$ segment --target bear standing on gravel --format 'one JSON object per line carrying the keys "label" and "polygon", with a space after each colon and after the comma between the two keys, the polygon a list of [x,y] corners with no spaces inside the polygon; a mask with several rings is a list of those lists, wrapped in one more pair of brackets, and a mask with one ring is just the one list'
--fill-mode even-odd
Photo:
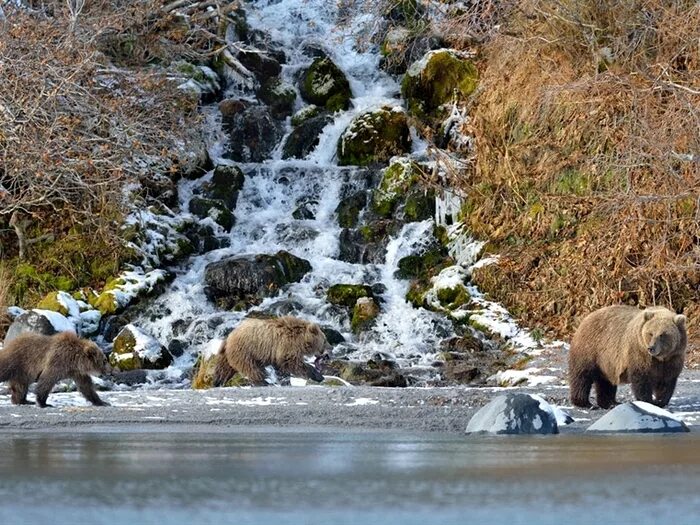
{"label": "bear standing on gravel", "polygon": [[100,406],[109,404],[100,399],[94,387],[90,374],[99,375],[110,373],[110,367],[104,354],[95,343],[80,338],[72,332],[63,332],[51,336],[29,333],[25,333],[10,341],[0,353],[0,382],[9,381],[12,404],[30,404],[26,398],[29,386],[33,382],[37,381],[36,394],[37,404],[41,407],[51,406],[46,404],[47,398],[55,384],[62,379],[73,379],[78,389],[85,398],[94,405]]}
{"label": "bear standing on gravel", "polygon": [[654,307],[643,310],[627,306],[612,306],[597,310],[585,318],[572,339],[569,357],[570,398],[575,406],[587,408],[591,406],[589,399],[591,388],[595,382],[597,403],[600,408],[609,408],[615,404],[617,385],[630,382],[634,396],[637,400],[653,403],[661,407],[666,406],[672,397],[678,377],[683,368],[687,341],[686,318],[662,307]]}
{"label": "bear standing on gravel", "polygon": [[245,376],[255,384],[265,385],[265,367],[271,365],[281,372],[306,377],[315,381],[323,381],[323,375],[314,367],[304,362],[304,356],[315,355],[319,358],[330,348],[325,336],[317,324],[289,316],[280,318],[266,319],[250,318],[243,321],[227,338],[221,347],[213,376],[213,386],[222,386],[238,372]]}

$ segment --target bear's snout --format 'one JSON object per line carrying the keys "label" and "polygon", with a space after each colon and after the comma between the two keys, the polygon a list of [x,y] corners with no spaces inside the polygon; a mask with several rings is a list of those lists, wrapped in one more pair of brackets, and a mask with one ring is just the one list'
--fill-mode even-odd
{"label": "bear's snout", "polygon": [[658,346],[656,345],[651,345],[650,347],[649,345],[648,351],[651,356],[657,356],[660,352],[660,350]]}

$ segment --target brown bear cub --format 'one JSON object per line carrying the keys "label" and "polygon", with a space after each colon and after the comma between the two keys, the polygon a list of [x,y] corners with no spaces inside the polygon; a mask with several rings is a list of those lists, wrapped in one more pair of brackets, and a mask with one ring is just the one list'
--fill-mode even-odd
{"label": "brown bear cub", "polygon": [[314,367],[304,362],[304,356],[316,355],[319,359],[330,347],[323,333],[317,324],[292,317],[286,317],[267,319],[250,318],[243,320],[239,326],[229,334],[221,347],[213,376],[213,386],[223,386],[238,372],[245,376],[256,385],[265,385],[265,366],[273,365],[279,372],[300,376],[319,382],[324,379],[321,373]]}
{"label": "brown bear cub", "polygon": [[589,399],[592,384],[596,386],[597,405],[602,408],[610,408],[616,404],[615,398],[618,384],[630,383],[635,399],[663,407],[668,404],[673,394],[678,377],[683,368],[687,341],[686,318],[662,307],[654,307],[643,310],[627,306],[611,306],[594,311],[584,319],[572,339],[569,357],[570,398],[575,406],[587,408],[591,406]]}
{"label": "brown bear cub", "polygon": [[50,336],[27,333],[19,336],[8,343],[0,353],[0,382],[9,381],[12,404],[31,404],[26,399],[29,385],[36,381],[36,394],[37,404],[41,407],[47,407],[46,402],[49,394],[56,383],[63,379],[73,379],[78,389],[85,398],[94,405],[101,406],[109,404],[99,398],[89,374],[100,375],[110,373],[110,367],[105,356],[95,343],[82,339],[72,332],[63,332]]}

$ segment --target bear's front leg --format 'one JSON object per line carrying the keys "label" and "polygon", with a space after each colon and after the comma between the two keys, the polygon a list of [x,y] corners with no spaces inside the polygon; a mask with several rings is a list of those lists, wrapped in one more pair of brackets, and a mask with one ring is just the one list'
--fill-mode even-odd
{"label": "bear's front leg", "polygon": [[654,389],[654,404],[660,407],[664,407],[667,406],[671,399],[676,387],[677,378],[669,379],[658,383],[657,384]]}
{"label": "bear's front leg", "polygon": [[652,384],[648,377],[644,374],[631,375],[630,380],[633,394],[636,400],[653,403],[653,391]]}
{"label": "bear's front leg", "polygon": [[95,389],[91,378],[87,375],[80,374],[73,378],[78,389],[85,399],[96,406],[109,406],[109,404],[100,398]]}

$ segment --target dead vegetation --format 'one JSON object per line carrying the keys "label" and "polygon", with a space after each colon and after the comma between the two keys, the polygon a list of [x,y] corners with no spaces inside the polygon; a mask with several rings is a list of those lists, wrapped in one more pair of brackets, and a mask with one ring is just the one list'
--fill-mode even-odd
{"label": "dead vegetation", "polygon": [[[603,305],[618,303],[642,305],[661,304],[689,315],[692,342],[700,319],[700,18],[700,5],[694,2],[656,0],[643,2],[564,0],[525,0],[509,13],[498,33],[481,48],[481,83],[469,132],[477,133],[477,169],[462,173],[460,183],[470,196],[462,214],[478,237],[489,240],[488,250],[502,254],[501,263],[478,270],[476,281],[529,325],[547,327],[558,336],[567,337],[583,315]],[[457,44],[465,40],[456,24],[451,31]]]}

